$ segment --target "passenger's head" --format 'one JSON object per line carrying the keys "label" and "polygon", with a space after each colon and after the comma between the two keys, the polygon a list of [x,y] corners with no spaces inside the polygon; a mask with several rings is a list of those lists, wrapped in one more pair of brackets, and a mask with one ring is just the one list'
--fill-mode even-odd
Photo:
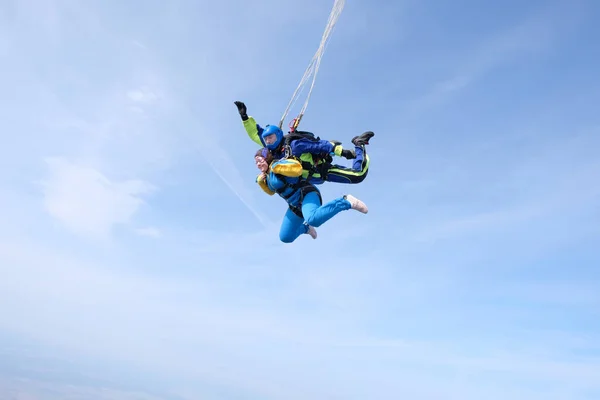
{"label": "passenger's head", "polygon": [[255,153],[255,160],[257,167],[261,172],[265,172],[267,171],[269,166],[273,159],[273,158],[270,152],[267,148],[262,148]]}

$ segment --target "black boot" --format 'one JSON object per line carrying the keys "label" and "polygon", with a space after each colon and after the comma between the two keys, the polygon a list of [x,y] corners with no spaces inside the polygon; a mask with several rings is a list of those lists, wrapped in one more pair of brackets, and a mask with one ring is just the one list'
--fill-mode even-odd
{"label": "black boot", "polygon": [[357,136],[352,139],[352,143],[356,146],[361,146],[368,145],[369,143],[370,138],[371,138],[375,135],[372,131],[369,131],[365,132],[359,136]]}

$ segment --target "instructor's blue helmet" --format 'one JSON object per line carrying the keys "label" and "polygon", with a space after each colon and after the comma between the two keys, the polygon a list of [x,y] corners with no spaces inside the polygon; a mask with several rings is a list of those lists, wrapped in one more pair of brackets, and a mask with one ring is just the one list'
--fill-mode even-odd
{"label": "instructor's blue helmet", "polygon": [[[282,142],[284,134],[282,130],[278,126],[272,125],[266,125],[266,126],[262,133],[262,139],[266,147],[270,150],[274,150],[278,148]],[[276,138],[274,142],[270,143],[266,143],[266,137],[272,135],[274,134]]]}

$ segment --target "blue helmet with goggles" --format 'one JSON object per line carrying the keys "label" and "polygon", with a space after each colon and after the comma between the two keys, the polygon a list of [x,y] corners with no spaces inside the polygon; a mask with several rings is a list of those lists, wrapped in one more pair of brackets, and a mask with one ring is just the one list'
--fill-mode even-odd
{"label": "blue helmet with goggles", "polygon": [[[282,142],[284,134],[282,130],[278,127],[274,125],[266,125],[263,131],[261,136],[262,140],[266,147],[270,150],[274,150],[278,148]],[[275,134],[275,140],[267,144],[267,137]]]}

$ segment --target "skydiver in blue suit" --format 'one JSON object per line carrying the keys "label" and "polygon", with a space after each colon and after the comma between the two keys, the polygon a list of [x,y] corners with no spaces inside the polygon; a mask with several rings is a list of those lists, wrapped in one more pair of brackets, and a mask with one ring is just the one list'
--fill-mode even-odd
{"label": "skydiver in blue suit", "polygon": [[[374,135],[370,130],[352,139],[354,150],[344,149],[340,142],[323,140],[314,137],[313,133],[302,131],[297,131],[286,134],[276,125],[267,125],[263,128],[252,117],[247,115],[247,107],[243,102],[235,101],[236,105],[246,131],[251,140],[260,146],[268,148],[275,159],[284,158],[286,150],[302,163],[303,171],[302,176],[314,184],[321,184],[326,181],[339,183],[356,184],[362,182],[367,176],[370,164],[370,159],[366,152],[366,146]],[[351,168],[332,163],[331,154],[349,159],[355,160]],[[270,142],[265,141],[265,137],[272,138]],[[287,146],[283,137],[287,137]]]}
{"label": "skydiver in blue suit", "polygon": [[[298,160],[287,158],[276,160],[267,147],[256,151],[255,160],[257,167],[261,172],[255,180],[267,194],[272,195],[276,193],[288,203],[288,209],[285,214],[282,223],[279,236],[281,241],[285,243],[290,243],[296,240],[301,234],[309,234],[313,239],[317,239],[317,233],[315,228],[320,226],[342,211],[353,209],[365,214],[369,211],[367,206],[360,200],[348,194],[333,200],[323,205],[321,194],[318,188],[302,176],[303,167]],[[269,145],[273,144],[271,136],[268,131],[263,133],[264,140]]]}

